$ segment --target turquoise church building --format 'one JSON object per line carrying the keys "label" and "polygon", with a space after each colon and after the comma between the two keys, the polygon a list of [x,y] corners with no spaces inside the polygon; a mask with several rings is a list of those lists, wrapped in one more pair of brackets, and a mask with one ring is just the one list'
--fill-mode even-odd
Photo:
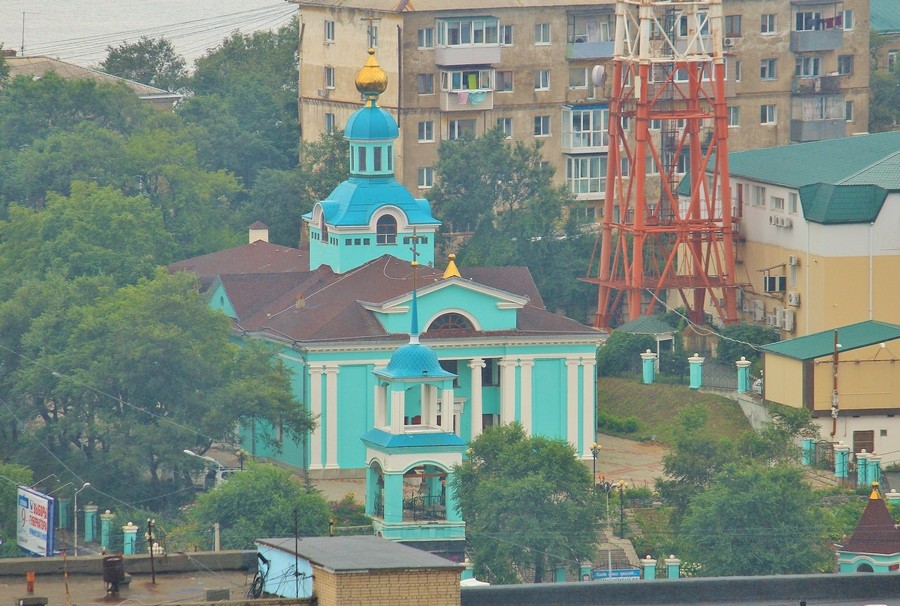
{"label": "turquoise church building", "polygon": [[269,244],[266,225],[252,225],[249,244],[174,263],[169,270],[196,273],[210,305],[231,317],[237,340],[264,339],[278,345],[278,354],[292,374],[295,397],[316,418],[315,428],[297,443],[272,426],[241,427],[245,450],[303,470],[310,477],[366,477],[366,506],[380,535],[429,547],[448,541],[459,543],[465,532],[446,487],[454,464],[461,462],[467,443],[490,426],[517,421],[530,433],[568,440],[585,461],[592,460],[591,445],[596,439],[596,350],[607,334],[547,310],[527,267],[457,267],[452,255],[442,269],[435,267],[434,236],[439,224],[427,200],[415,198],[394,179],[394,142],[398,136],[396,120],[376,103],[388,82],[372,53],[356,79],[366,103],[345,124],[351,159],[350,176],[304,217],[310,237],[297,248]]}

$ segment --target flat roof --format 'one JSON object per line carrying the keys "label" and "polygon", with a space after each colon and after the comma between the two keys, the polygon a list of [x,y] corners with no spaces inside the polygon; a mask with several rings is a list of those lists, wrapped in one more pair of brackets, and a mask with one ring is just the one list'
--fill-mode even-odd
{"label": "flat roof", "polygon": [[302,537],[298,540],[293,537],[256,539],[256,544],[271,547],[305,559],[332,572],[347,572],[373,570],[441,569],[462,570],[462,565],[422,550],[372,535],[329,537]]}

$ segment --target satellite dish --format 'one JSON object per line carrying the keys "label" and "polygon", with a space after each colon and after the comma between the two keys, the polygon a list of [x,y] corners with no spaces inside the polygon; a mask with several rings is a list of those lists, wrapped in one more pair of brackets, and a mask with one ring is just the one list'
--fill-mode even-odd
{"label": "satellite dish", "polygon": [[591,79],[593,84],[597,87],[601,87],[605,84],[606,80],[606,71],[604,66],[600,65],[595,65],[592,70],[591,75]]}

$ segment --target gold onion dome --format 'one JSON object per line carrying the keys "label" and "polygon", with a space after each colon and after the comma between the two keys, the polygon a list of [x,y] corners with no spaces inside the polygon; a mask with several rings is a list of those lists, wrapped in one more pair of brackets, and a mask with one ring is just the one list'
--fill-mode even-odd
{"label": "gold onion dome", "polygon": [[386,90],[388,81],[387,76],[374,57],[375,49],[371,48],[368,51],[369,57],[365,65],[358,71],[355,82],[356,87],[359,92],[367,98],[373,100]]}

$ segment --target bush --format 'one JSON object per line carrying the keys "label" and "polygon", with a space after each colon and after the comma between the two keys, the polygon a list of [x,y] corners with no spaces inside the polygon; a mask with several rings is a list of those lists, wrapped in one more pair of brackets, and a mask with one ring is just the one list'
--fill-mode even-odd
{"label": "bush", "polygon": [[628,372],[641,372],[641,362],[640,354],[649,349],[655,351],[655,340],[650,335],[637,335],[614,331],[600,349],[597,358],[597,368],[599,376],[613,376]]}
{"label": "bush", "polygon": [[599,411],[597,422],[598,429],[610,433],[630,434],[638,431],[639,427],[639,423],[636,417],[618,417]]}
{"label": "bush", "polygon": [[752,362],[759,358],[759,352],[756,346],[768,344],[779,340],[779,333],[774,329],[747,323],[740,323],[726,326],[719,331],[721,335],[717,348],[717,359],[727,363],[732,363],[743,357]]}

